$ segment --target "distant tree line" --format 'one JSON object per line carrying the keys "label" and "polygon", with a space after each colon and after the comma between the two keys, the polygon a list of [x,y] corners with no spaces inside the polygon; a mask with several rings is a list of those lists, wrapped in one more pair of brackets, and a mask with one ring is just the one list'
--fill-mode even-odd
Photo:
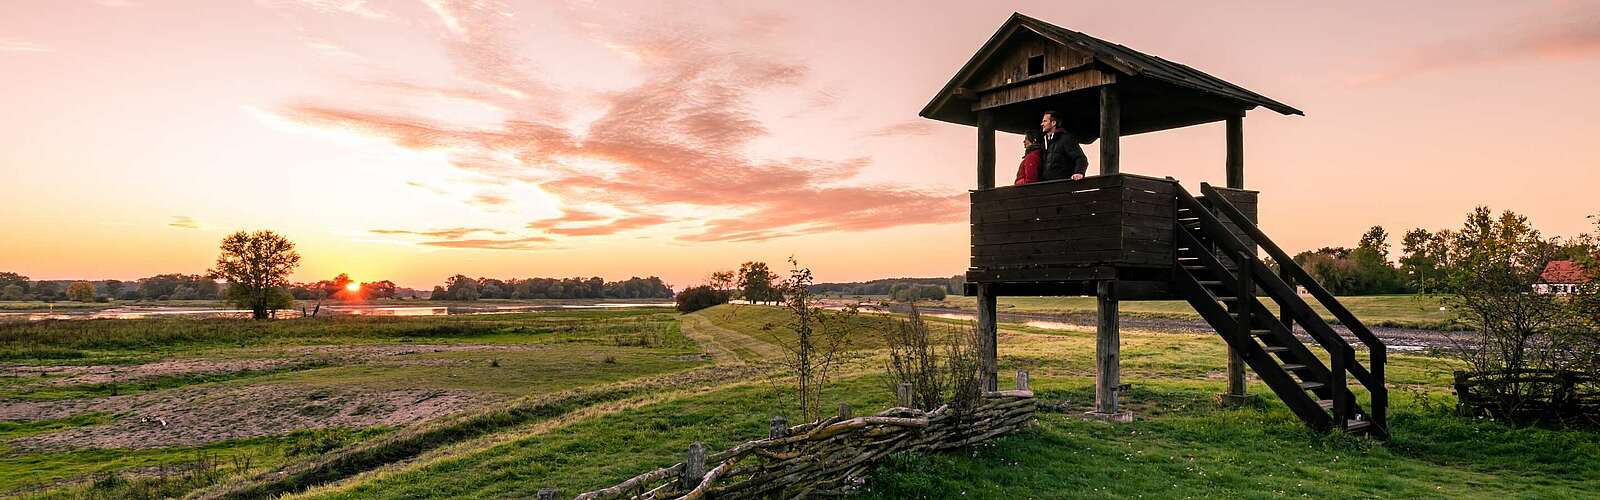
{"label": "distant tree line", "polygon": [[[894,295],[897,289],[903,290],[915,287],[937,287],[945,294],[961,294],[964,281],[964,277],[960,275],[944,278],[895,278],[881,279],[862,282],[832,283],[819,283],[808,287],[810,293],[828,295]],[[930,290],[927,295],[933,295]]]}
{"label": "distant tree line", "polygon": [[14,272],[0,272],[0,300],[77,301],[87,302],[112,300],[212,300],[220,298],[225,286],[203,275],[179,274],[161,274],[133,281],[111,280],[34,280]]}
{"label": "distant tree line", "polygon": [[430,296],[431,300],[528,299],[621,299],[672,298],[674,294],[671,286],[654,276],[645,278],[633,277],[627,280],[608,282],[599,277],[501,279],[480,277],[474,278],[459,274],[446,279],[445,284],[434,286]]}
{"label": "distant tree line", "polygon": [[[1354,248],[1328,247],[1302,252],[1293,257],[1293,261],[1303,268],[1328,290],[1337,295],[1360,295],[1418,293],[1455,293],[1448,274],[1460,263],[1451,256],[1461,254],[1464,248],[1477,244],[1473,234],[1464,234],[1462,230],[1440,230],[1412,229],[1403,236],[1401,254],[1392,262],[1387,230],[1380,226],[1374,226],[1363,235]],[[1600,269],[1595,257],[1600,253],[1600,234],[1581,234],[1570,238],[1540,238],[1532,244],[1539,248],[1531,254],[1540,256],[1541,261],[1527,264],[1541,268],[1551,260],[1573,260],[1589,270]],[[1468,225],[1488,224],[1493,218],[1487,208],[1480,207],[1468,216]],[[1526,218],[1511,213],[1512,218]]]}

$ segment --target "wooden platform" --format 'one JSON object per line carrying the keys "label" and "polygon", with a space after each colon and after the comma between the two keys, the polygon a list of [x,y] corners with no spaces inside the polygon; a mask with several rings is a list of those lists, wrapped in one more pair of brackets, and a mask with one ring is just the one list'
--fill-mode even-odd
{"label": "wooden platform", "polygon": [[[1000,296],[1096,295],[1096,282],[1117,281],[1118,300],[1176,299],[1171,286],[1176,247],[1173,230],[1179,223],[1175,201],[1177,181],[1130,174],[1115,174],[1083,178],[1077,181],[1063,180],[971,191],[971,263],[966,275],[965,295],[975,295],[978,284],[988,285],[991,293]],[[1225,190],[1225,197],[1254,216],[1258,199],[1255,191]]]}

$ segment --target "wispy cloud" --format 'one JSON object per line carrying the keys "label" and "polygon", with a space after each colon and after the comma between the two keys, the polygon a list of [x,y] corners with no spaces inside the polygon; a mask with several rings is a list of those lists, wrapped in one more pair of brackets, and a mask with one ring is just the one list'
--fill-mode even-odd
{"label": "wispy cloud", "polygon": [[[565,202],[604,208],[607,215],[567,207],[561,216],[527,224],[532,233],[506,239],[467,239],[465,234],[423,244],[438,246],[505,249],[540,248],[554,237],[596,236],[672,224],[684,241],[755,241],[806,234],[877,229],[913,224],[957,222],[965,218],[963,195],[853,181],[872,161],[866,157],[836,160],[805,157],[798,149],[792,157],[766,158],[749,155],[747,145],[771,134],[752,102],[761,93],[783,90],[808,91],[809,66],[770,45],[782,20],[765,15],[732,16],[733,22],[714,26],[652,18],[635,24],[595,21],[604,13],[574,6],[569,19],[595,43],[635,60],[640,80],[629,88],[601,92],[555,88],[538,77],[542,72],[517,54],[505,21],[509,15],[499,3],[436,0],[426,2],[452,36],[445,42],[461,79],[494,91],[491,97],[474,94],[469,98],[491,100],[509,116],[496,127],[466,128],[451,125],[444,117],[413,116],[313,99],[284,106],[282,116],[305,124],[346,129],[388,140],[405,148],[447,151],[453,165],[485,176],[535,184]],[[605,111],[581,133],[570,129],[563,103],[598,101]],[[878,136],[926,134],[927,126],[903,122],[873,132]],[[384,87],[392,92],[438,92],[444,89],[417,82]],[[667,205],[683,213],[720,214],[700,219],[659,215]],[[503,197],[476,200],[494,206]]]}
{"label": "wispy cloud", "polygon": [[915,121],[908,121],[890,124],[867,133],[868,137],[892,137],[925,136],[931,134],[934,129],[931,123],[926,120],[917,120]]}
{"label": "wispy cloud", "polygon": [[387,18],[391,15],[377,6],[375,2],[370,2],[366,0],[257,0],[258,4],[270,7],[286,7],[291,6],[304,8],[319,13],[348,14],[370,19],[380,19]]}
{"label": "wispy cloud", "polygon": [[1378,65],[1378,69],[1351,77],[1351,82],[1357,84],[1379,83],[1427,73],[1491,65],[1520,60],[1578,59],[1600,57],[1600,4],[1578,2],[1564,6],[1561,10],[1515,22],[1503,23],[1503,28],[1468,37],[1446,40],[1400,52],[1390,63]]}
{"label": "wispy cloud", "polygon": [[451,228],[419,231],[392,229],[375,229],[368,231],[374,234],[387,235],[402,235],[435,238],[455,239],[464,237],[471,234],[480,233],[503,234],[505,232],[499,230],[488,228],[474,228],[462,227],[460,228]]}
{"label": "wispy cloud", "polygon": [[185,229],[198,229],[201,227],[199,222],[191,217],[178,215],[179,216],[171,216],[168,225],[170,227]]}
{"label": "wispy cloud", "polygon": [[52,52],[53,48],[40,44],[23,40],[0,38],[0,52]]}
{"label": "wispy cloud", "polygon": [[451,248],[464,248],[502,250],[534,250],[547,248],[554,242],[553,238],[542,236],[530,236],[507,239],[457,239],[420,242],[421,245]]}

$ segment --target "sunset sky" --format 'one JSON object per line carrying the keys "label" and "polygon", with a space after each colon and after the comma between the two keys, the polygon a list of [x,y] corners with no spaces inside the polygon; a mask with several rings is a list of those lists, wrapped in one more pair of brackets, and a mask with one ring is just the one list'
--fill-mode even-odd
{"label": "sunset sky", "polygon": [[[159,273],[205,271],[225,233],[269,228],[295,240],[304,259],[296,280],[322,279],[341,272],[425,289],[456,273],[493,277],[659,275],[682,289],[711,271],[756,258],[777,264],[793,254],[827,281],[959,274],[968,256],[966,190],[974,186],[974,130],[916,117],[919,110],[1013,10],[1189,65],[1304,110],[1306,117],[1284,117],[1259,108],[1245,119],[1247,187],[1262,190],[1262,225],[1288,251],[1354,243],[1365,228],[1378,223],[1397,236],[1409,227],[1454,228],[1475,204],[1524,212],[1549,236],[1584,232],[1600,201],[1600,2],[1018,2],[685,2],[360,0],[7,0],[0,9],[0,269],[43,279],[133,279]],[[1223,180],[1223,129],[1216,124],[1124,138],[1122,171],[1178,178],[1190,186]],[[999,179],[1014,176],[1019,137],[1001,134]]]}

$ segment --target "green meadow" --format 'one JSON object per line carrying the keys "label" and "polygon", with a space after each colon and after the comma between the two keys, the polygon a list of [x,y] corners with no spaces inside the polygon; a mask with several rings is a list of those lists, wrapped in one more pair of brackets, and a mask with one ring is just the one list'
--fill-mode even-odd
{"label": "green meadow", "polygon": [[[688,444],[699,440],[715,451],[765,434],[770,417],[795,413],[778,360],[792,334],[788,312],[769,306],[724,305],[685,316],[656,308],[417,318],[340,318],[253,323],[235,320],[120,320],[62,321],[0,327],[0,347],[9,376],[0,385],[6,406],[78,404],[82,411],[0,422],[0,492],[35,497],[293,496],[299,498],[524,497],[551,486],[567,497],[679,461]],[[1600,489],[1600,432],[1517,428],[1455,416],[1448,381],[1455,362],[1422,354],[1390,354],[1392,441],[1309,431],[1257,381],[1259,405],[1224,409],[1213,402],[1224,385],[1225,349],[1216,336],[1127,329],[1123,332],[1124,403],[1137,415],[1133,423],[1114,425],[1082,418],[1093,401],[1093,333],[1039,329],[1009,323],[1001,325],[1000,371],[1028,370],[1044,406],[1033,429],[952,454],[893,457],[870,476],[857,495],[867,498],[1319,497],[1558,498],[1590,496]],[[184,393],[257,390],[288,396],[287,416],[345,398],[351,404],[326,410],[336,425],[167,446],[109,447],[46,438],[127,424],[141,416],[139,406],[117,407],[121,399],[153,404]],[[893,395],[882,373],[881,333],[891,319],[864,315],[846,324],[852,356],[825,395],[828,407],[843,401],[863,413],[888,406]],[[196,360],[237,360],[275,368],[247,373],[165,374],[124,381],[116,396],[69,383],[80,367],[211,366]],[[356,409],[362,401],[381,408],[384,395],[426,396],[434,391],[452,400],[452,408],[405,420],[360,417]],[[936,330],[966,328],[960,321],[933,320]],[[17,374],[19,366],[46,374]]]}

